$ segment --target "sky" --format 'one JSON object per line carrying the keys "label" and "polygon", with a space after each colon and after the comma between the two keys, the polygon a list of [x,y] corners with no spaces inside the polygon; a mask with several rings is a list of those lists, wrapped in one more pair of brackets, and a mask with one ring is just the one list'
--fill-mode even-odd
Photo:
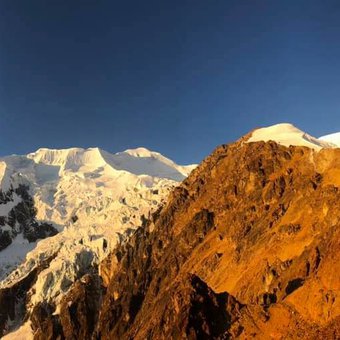
{"label": "sky", "polygon": [[61,0],[0,0],[0,155],[29,153],[39,148],[99,147],[111,153],[142,146],[159,152],[182,164],[199,162],[219,144],[232,142],[254,128],[287,121],[316,136],[340,131],[340,2],[336,0],[213,0],[172,0],[124,1],[106,0],[79,1]]}

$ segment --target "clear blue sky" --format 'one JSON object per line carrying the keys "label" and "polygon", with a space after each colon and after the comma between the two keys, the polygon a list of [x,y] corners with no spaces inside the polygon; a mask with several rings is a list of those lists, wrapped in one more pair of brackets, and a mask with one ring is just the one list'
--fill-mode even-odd
{"label": "clear blue sky", "polygon": [[219,144],[232,141],[255,127],[288,121],[316,136],[340,130],[340,0],[286,0],[204,0],[93,1],[47,0],[0,0],[0,155],[26,153],[41,147],[61,148],[75,146],[83,147],[98,146],[112,153],[140,145],[158,151],[182,163],[198,162]]}

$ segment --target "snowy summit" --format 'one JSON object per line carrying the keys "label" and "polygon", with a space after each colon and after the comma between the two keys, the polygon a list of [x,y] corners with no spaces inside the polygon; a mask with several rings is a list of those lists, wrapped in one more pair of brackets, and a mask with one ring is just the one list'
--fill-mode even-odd
{"label": "snowy summit", "polygon": [[[290,145],[299,146],[305,146],[311,148],[315,150],[319,150],[323,148],[332,148],[336,147],[336,146],[332,138],[323,137],[319,138],[314,137],[299,129],[293,125],[288,123],[282,123],[271,126],[258,129],[255,130],[250,137],[247,142],[268,141],[274,141],[282,145],[289,147]],[[340,145],[340,134],[330,135],[331,136],[338,135],[338,145]]]}

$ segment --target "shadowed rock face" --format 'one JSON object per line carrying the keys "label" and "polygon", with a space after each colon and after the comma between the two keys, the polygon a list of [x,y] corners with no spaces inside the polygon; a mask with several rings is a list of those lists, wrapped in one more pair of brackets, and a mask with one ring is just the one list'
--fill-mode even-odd
{"label": "shadowed rock face", "polygon": [[40,303],[34,307],[31,318],[32,323],[35,334],[35,339],[87,339],[91,338],[97,319],[97,313],[100,305],[102,292],[98,276],[86,274],[81,280],[77,281],[69,292],[67,296],[62,299],[60,306],[60,317],[51,315],[55,311],[53,305],[46,303]]}
{"label": "shadowed rock face", "polygon": [[[10,329],[9,320],[23,320],[26,314],[26,305],[29,291],[36,281],[39,273],[46,268],[53,258],[49,258],[44,261],[42,261],[41,265],[33,270],[24,278],[20,281],[10,287],[0,289],[0,336],[6,334]],[[51,315],[48,312],[47,315]]]}
{"label": "shadowed rock face", "polygon": [[[340,149],[323,150],[317,153],[305,147],[284,147],[272,142],[245,143],[243,139],[234,144],[217,148],[170,196],[167,204],[133,234],[128,243],[120,245],[102,265],[99,272],[104,274],[101,289],[75,283],[76,296],[84,315],[71,312],[62,306],[60,316],[46,316],[55,327],[57,335],[72,339],[80,336],[77,329],[84,329],[83,338],[104,339],[183,339],[271,338],[335,339],[340,337]],[[31,319],[34,329],[38,331],[42,328],[32,312]],[[93,295],[98,303],[85,303]],[[86,316],[93,313],[92,319]]]}

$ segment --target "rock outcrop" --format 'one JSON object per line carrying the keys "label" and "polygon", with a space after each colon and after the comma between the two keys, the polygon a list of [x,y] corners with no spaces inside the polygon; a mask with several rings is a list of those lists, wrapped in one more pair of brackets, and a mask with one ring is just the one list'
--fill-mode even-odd
{"label": "rock outcrop", "polygon": [[[34,311],[30,317],[36,334],[43,332],[51,338],[64,337],[68,339],[207,339],[248,338],[271,339],[338,339],[340,335],[340,149],[323,149],[319,151],[299,146],[286,147],[272,142],[245,143],[249,135],[233,144],[220,146],[171,194],[166,205],[134,232],[129,241],[118,246],[106,261],[101,264],[99,272],[104,276],[100,287],[85,276],[86,283],[74,283],[71,294],[65,296],[59,314],[45,311],[44,318],[49,324],[44,329]],[[82,315],[77,314],[81,307]]]}

